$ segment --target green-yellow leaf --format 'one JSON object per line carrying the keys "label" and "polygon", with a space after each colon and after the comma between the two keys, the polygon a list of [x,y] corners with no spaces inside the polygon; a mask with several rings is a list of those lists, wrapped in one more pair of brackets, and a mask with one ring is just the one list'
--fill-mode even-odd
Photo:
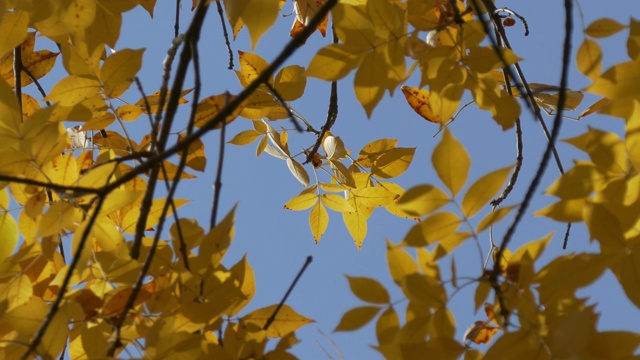
{"label": "green-yellow leaf", "polygon": [[318,243],[320,239],[323,235],[328,225],[329,219],[328,214],[325,208],[322,204],[322,202],[316,202],[309,215],[309,223],[311,230],[313,236],[316,243]]}
{"label": "green-yellow leaf", "polygon": [[467,217],[472,217],[479,211],[488,204],[491,199],[498,193],[506,181],[511,172],[512,166],[496,170],[485,175],[472,184],[464,196],[462,203],[462,212]]}
{"label": "green-yellow leaf", "polygon": [[361,328],[371,322],[379,312],[382,308],[375,306],[363,306],[351,309],[344,314],[343,315],[339,323],[334,330],[334,332],[343,331],[353,331]]}
{"label": "green-yellow leaf", "polygon": [[469,155],[464,147],[451,133],[447,127],[443,134],[441,142],[435,148],[432,155],[432,163],[439,177],[444,184],[454,196],[459,192],[466,182],[468,175],[471,162]]}
{"label": "green-yellow leaf", "polygon": [[587,35],[592,37],[599,38],[603,38],[611,36],[626,28],[626,27],[615,20],[608,18],[601,18],[596,20],[589,25],[585,31]]}
{"label": "green-yellow leaf", "polygon": [[355,277],[347,276],[350,288],[354,295],[359,298],[359,299],[368,303],[379,304],[388,304],[390,301],[390,297],[384,286],[374,279],[365,277]]}

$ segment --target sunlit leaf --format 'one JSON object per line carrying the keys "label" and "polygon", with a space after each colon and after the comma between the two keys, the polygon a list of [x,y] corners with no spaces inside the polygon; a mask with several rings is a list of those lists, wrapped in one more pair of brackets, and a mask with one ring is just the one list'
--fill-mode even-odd
{"label": "sunlit leaf", "polygon": [[29,23],[29,14],[25,11],[17,10],[5,13],[5,9],[2,9],[3,15],[0,19],[0,31],[3,35],[0,41],[0,56],[4,55],[22,43],[27,36],[27,30]]}
{"label": "sunlit leaf", "polygon": [[611,36],[617,33],[626,27],[615,20],[608,18],[601,18],[589,24],[585,31],[588,36],[599,38],[603,38]]}
{"label": "sunlit leaf", "polygon": [[387,240],[387,260],[390,273],[393,280],[399,285],[401,285],[405,277],[418,272],[418,268],[414,259],[410,256],[408,252],[401,247],[394,244]]}
{"label": "sunlit leaf", "polygon": [[85,100],[98,93],[101,87],[100,82],[95,77],[71,75],[59,81],[51,90],[44,100],[55,102],[63,106],[73,106]]}
{"label": "sunlit leaf", "polygon": [[429,99],[430,91],[425,89],[421,89],[407,86],[402,86],[401,89],[410,107],[422,117],[428,121],[440,124],[449,119],[443,119],[441,115],[434,113]]}
{"label": "sunlit leaf", "polygon": [[135,50],[129,49],[122,49],[113,54],[106,59],[101,69],[100,80],[104,87],[105,95],[114,98],[118,97],[124,93],[130,86],[133,82],[133,79],[141,68],[144,49]]}
{"label": "sunlit leaf", "polygon": [[323,194],[319,197],[323,204],[332,210],[338,212],[345,213],[354,212],[355,210],[344,197],[336,194]]}
{"label": "sunlit leaf", "polygon": [[347,277],[351,291],[361,300],[369,303],[378,304],[386,304],[390,302],[390,296],[384,286],[374,279],[365,277],[355,277],[347,276]]}
{"label": "sunlit leaf", "polygon": [[580,46],[576,55],[576,64],[579,70],[585,75],[593,80],[597,79],[600,75],[602,71],[602,51],[600,46],[596,41],[589,39],[585,39]]}
{"label": "sunlit leaf", "polygon": [[480,233],[496,223],[500,221],[512,211],[516,206],[509,206],[507,207],[503,207],[496,209],[483,218],[477,226],[476,229],[476,233]]}
{"label": "sunlit leaf", "polygon": [[396,147],[398,140],[396,139],[380,139],[371,142],[364,146],[360,152],[358,156],[357,161],[361,166],[370,168],[378,157],[388,150],[390,150]]}
{"label": "sunlit leaf", "polygon": [[313,236],[316,243],[318,243],[320,239],[323,235],[328,225],[329,219],[328,214],[325,208],[321,202],[316,202],[311,211],[309,215],[309,223],[311,230]]}
{"label": "sunlit leaf", "polygon": [[509,166],[492,172],[483,176],[471,185],[465,195],[462,201],[462,208],[463,214],[468,217],[473,216],[484,207],[488,205],[489,201],[498,193],[504,184],[513,167]]}
{"label": "sunlit leaf", "polygon": [[499,328],[491,326],[490,324],[484,321],[477,321],[466,330],[463,338],[466,342],[468,340],[478,344],[485,344],[491,341],[492,337],[496,334]]}
{"label": "sunlit leaf", "polygon": [[292,158],[288,157],[286,160],[287,166],[296,179],[305,187],[309,185],[309,176],[304,167]]}
{"label": "sunlit leaf", "polygon": [[449,197],[441,190],[437,187],[427,184],[416,186],[406,191],[397,201],[397,206],[404,211],[415,216],[423,216],[428,215],[439,208],[449,203],[450,201]]}
{"label": "sunlit leaf", "polygon": [[449,212],[438,212],[433,214],[411,228],[405,237],[402,243],[404,245],[415,247],[430,245],[454,233],[460,225],[461,221],[459,217],[453,213]]}
{"label": "sunlit leaf", "polygon": [[[190,168],[194,170],[204,172],[207,162],[204,144],[201,139],[197,139],[197,140],[191,143],[187,148],[186,161],[185,165]],[[183,140],[186,136],[181,134],[177,137],[179,142]],[[177,153],[181,158],[186,155],[182,152]]]}
{"label": "sunlit leaf", "polygon": [[[267,331],[267,336],[270,338],[283,337],[303,326],[315,322],[314,320],[302,316],[289,306],[285,304],[281,307]],[[278,305],[273,305],[255,310],[246,315],[241,318],[241,322],[258,324],[256,325],[263,327],[269,318],[273,315],[275,310]]]}
{"label": "sunlit leaf", "polygon": [[275,78],[274,87],[275,89],[284,101],[293,101],[299,98],[303,95],[307,82],[305,70],[303,67],[296,65],[292,65],[285,67],[279,71]]}
{"label": "sunlit leaf", "polygon": [[363,306],[351,309],[344,314],[343,315],[339,323],[334,330],[334,332],[343,331],[353,331],[361,328],[366,325],[374,319],[376,315],[380,312],[381,308],[376,306]]}
{"label": "sunlit leaf", "polygon": [[443,133],[441,142],[437,145],[432,154],[432,162],[438,176],[447,188],[448,188],[454,197],[466,183],[471,163],[471,160],[465,148],[450,132],[447,127]]}
{"label": "sunlit leaf", "polygon": [[385,152],[376,159],[372,167],[372,174],[377,177],[385,179],[397,177],[407,170],[413,159],[415,151],[415,148],[393,148]]}

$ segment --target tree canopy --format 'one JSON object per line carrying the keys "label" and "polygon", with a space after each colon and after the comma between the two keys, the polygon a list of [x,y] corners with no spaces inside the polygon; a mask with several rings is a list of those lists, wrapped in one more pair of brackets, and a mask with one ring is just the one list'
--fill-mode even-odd
{"label": "tree canopy", "polygon": [[[620,304],[635,314],[640,306],[640,175],[640,85],[640,21],[596,11],[603,6],[565,1],[546,13],[532,13],[489,0],[227,0],[162,3],[151,0],[0,0],[0,355],[7,359],[179,358],[282,359],[369,355],[392,359],[441,358],[488,359],[637,358],[640,336],[630,323],[634,315],[599,313]],[[546,42],[527,42],[545,25],[556,31]],[[339,276],[342,261],[352,263],[351,272]],[[307,331],[314,323],[331,334]],[[528,63],[529,56],[539,56],[545,63]],[[362,335],[340,342],[344,333]]]}

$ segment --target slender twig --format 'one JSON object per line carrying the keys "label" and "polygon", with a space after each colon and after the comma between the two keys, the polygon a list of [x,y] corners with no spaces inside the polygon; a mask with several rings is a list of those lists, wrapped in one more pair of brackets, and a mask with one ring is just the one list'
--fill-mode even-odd
{"label": "slender twig", "polygon": [[268,329],[275,319],[279,311],[284,304],[298,281],[308,266],[312,261],[312,256],[308,256],[305,262],[287,291],[278,305],[271,316],[267,320],[262,330],[268,330]]}
{"label": "slender twig", "polygon": [[[321,131],[311,151],[307,153],[307,158],[304,164],[311,162],[312,164],[317,151],[318,151],[326,133],[334,125],[338,115],[338,102],[337,85],[337,81],[332,81],[331,88],[327,118],[325,124],[321,129]],[[338,43],[338,38],[336,33],[332,26],[333,39],[332,40],[334,44]]]}
{"label": "slender twig", "polygon": [[181,0],[176,0],[175,14],[174,31],[174,37],[178,37],[179,33],[180,25],[180,14],[181,4]]}
{"label": "slender twig", "polygon": [[[157,142],[157,151],[160,152],[164,151],[176,113],[187,72],[188,66],[192,59],[192,51],[188,48],[183,48],[180,57],[170,95],[168,101],[167,106]],[[136,225],[136,230],[135,237],[130,250],[130,256],[134,259],[138,258],[143,235],[145,230],[148,213],[152,203],[155,187],[161,167],[156,164],[150,168],[149,180],[145,194],[141,204],[140,217]],[[196,42],[199,40],[199,36],[208,7],[206,3],[201,1],[196,8],[193,19],[185,35],[185,39]],[[162,107],[159,107],[157,115],[162,111]],[[155,122],[158,123],[158,115]],[[162,100],[162,94],[159,99]]]}
{"label": "slender twig", "polygon": [[34,336],[29,347],[25,353],[21,358],[23,360],[29,359],[31,354],[36,351],[53,319],[58,311],[64,297],[68,289],[75,270],[81,258],[82,253],[104,202],[104,197],[98,197],[97,203],[91,216],[87,222],[79,241],[71,263],[68,267],[63,280],[59,288],[59,291],[43,321],[37,332]]}
{"label": "slender twig", "polygon": [[216,226],[217,222],[217,216],[219,204],[221,187],[222,187],[222,183],[221,179],[222,175],[223,163],[224,159],[225,141],[226,121],[222,121],[222,125],[220,130],[219,149],[218,161],[215,178],[213,186],[214,193],[212,203],[212,208],[210,216],[210,229],[212,229]]}
{"label": "slender twig", "polygon": [[[47,95],[44,89],[41,85],[37,78],[34,76],[28,68],[23,66],[22,70],[32,81],[36,86],[38,90],[43,97],[45,99]],[[51,104],[48,100],[44,102],[49,106],[51,106]]]}
{"label": "slender twig", "polygon": [[79,186],[74,186],[51,183],[49,183],[29,178],[23,178],[0,174],[0,181],[7,182],[11,182],[42,187],[46,189],[50,189],[57,192],[61,197],[68,197],[83,196],[89,194],[97,194],[101,192],[102,189]]}
{"label": "slender twig", "polygon": [[21,55],[21,44],[20,44],[14,48],[13,55],[14,55],[13,62],[14,79],[16,96],[20,112],[21,120],[22,118],[23,111],[22,96],[22,92],[21,71],[23,67]]}
{"label": "slender twig", "polygon": [[259,86],[267,81],[299,47],[304,41],[305,37],[312,33],[317,25],[321,22],[338,0],[327,0],[303,30],[290,41],[266,69],[251,83],[214,116],[203,124],[198,130],[187,136],[180,142],[160,153],[123,175],[118,179],[100,189],[100,193],[107,193],[117,188],[123,184],[133,179],[137,176],[150,170],[160,161],[164,160],[180,152],[207,133],[218,126],[240,106]]}
{"label": "slender twig", "polygon": [[275,88],[274,86],[267,82],[265,85],[268,87],[271,92],[271,93],[280,104],[283,108],[284,107],[296,131],[300,132],[304,132],[304,130],[296,120],[296,118],[292,111],[290,107]]}
{"label": "slender twig", "polygon": [[[558,110],[554,118],[552,132],[541,161],[534,177],[529,187],[513,221],[507,230],[504,236],[496,257],[496,260],[490,280],[498,294],[500,288],[497,284],[497,278],[500,273],[500,263],[505,250],[509,244],[517,227],[525,213],[546,169],[559,132],[562,121],[562,116],[566,99],[566,92],[568,80],[569,67],[571,55],[571,38],[573,26],[572,17],[572,0],[564,0],[565,16],[565,34],[563,46],[562,66],[560,84],[560,90],[558,100]],[[508,309],[501,304],[501,311],[505,321],[505,328],[508,324]]]}
{"label": "slender twig", "polygon": [[216,0],[216,3],[219,16],[223,31],[223,34],[228,52],[229,56],[229,61],[228,68],[229,70],[233,70],[234,65],[233,64],[233,53],[229,39],[229,36],[227,31],[225,19],[224,18],[223,9],[219,0]]}

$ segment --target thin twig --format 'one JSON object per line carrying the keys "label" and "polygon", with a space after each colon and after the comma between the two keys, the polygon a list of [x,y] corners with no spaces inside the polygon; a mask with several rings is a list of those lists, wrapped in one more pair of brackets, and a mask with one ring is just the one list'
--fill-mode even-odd
{"label": "thin twig", "polygon": [[214,116],[203,124],[198,130],[187,136],[179,143],[165,150],[128,172],[124,174],[118,179],[100,189],[100,193],[107,193],[117,188],[123,184],[133,179],[137,176],[150,170],[160,161],[164,160],[174,155],[188,147],[207,133],[218,126],[229,116],[262,84],[266,82],[274,73],[298,48],[304,41],[305,37],[315,30],[315,26],[319,24],[338,0],[327,0],[303,30],[290,41],[266,69],[251,83]]}
{"label": "thin twig", "polygon": [[288,104],[286,102],[279,93],[274,87],[274,86],[267,82],[265,85],[268,87],[271,92],[271,93],[280,104],[283,108],[284,107],[296,131],[300,132],[300,133],[304,132],[304,130],[296,120],[296,118]]}
{"label": "thin twig", "polygon": [[[307,158],[304,164],[311,162],[312,164],[317,151],[318,151],[326,133],[334,125],[338,115],[338,102],[337,85],[337,81],[332,81],[331,86],[331,91],[330,95],[328,112],[327,117],[325,124],[321,129],[321,131],[311,151],[307,153]],[[338,38],[334,28],[332,27],[333,38],[332,40],[334,44],[338,43]]]}
{"label": "thin twig", "polygon": [[[558,100],[558,110],[555,116],[550,139],[547,144],[544,154],[534,177],[529,187],[513,221],[507,230],[504,236],[496,257],[496,261],[490,279],[491,283],[494,284],[494,291],[497,284],[497,278],[500,273],[500,263],[505,250],[509,244],[518,225],[525,213],[546,169],[557,139],[562,121],[562,115],[566,101],[566,92],[568,80],[569,67],[571,55],[571,38],[573,26],[572,17],[572,0],[564,0],[565,14],[565,34],[563,48],[562,66],[560,84],[560,90]],[[501,304],[501,311],[505,321],[505,328],[508,324],[508,309]]]}
{"label": "thin twig", "polygon": [[23,68],[21,56],[21,44],[20,44],[14,48],[13,55],[14,55],[13,62],[14,79],[16,96],[18,102],[19,110],[20,115],[22,120],[23,113],[22,94],[21,69]]}
{"label": "thin twig", "polygon": [[31,354],[36,351],[53,319],[58,311],[61,303],[68,289],[76,267],[80,261],[82,253],[104,202],[104,198],[100,196],[97,201],[97,203],[91,216],[88,220],[78,244],[71,263],[68,268],[63,280],[59,288],[60,289],[41,325],[37,332],[34,336],[29,347],[26,352],[22,355],[21,359],[25,360],[29,359]]}
{"label": "thin twig", "polygon": [[217,216],[219,204],[221,187],[222,187],[222,183],[221,179],[222,175],[223,163],[224,159],[225,141],[226,121],[222,121],[222,125],[220,130],[219,149],[218,161],[215,178],[214,182],[213,187],[214,192],[212,202],[212,208],[210,216],[210,229],[212,229],[216,226],[217,222]]}
{"label": "thin twig", "polygon": [[89,194],[97,194],[101,192],[102,189],[79,186],[74,186],[43,182],[29,178],[23,178],[0,174],[0,181],[7,182],[11,182],[41,187],[52,190],[57,192],[59,196],[67,198],[72,197],[83,196]]}
{"label": "thin twig", "polygon": [[312,256],[308,256],[305,262],[287,291],[278,305],[271,316],[267,320],[262,330],[268,330],[268,329],[275,319],[279,311],[284,304],[298,281],[308,266],[312,261]]}
{"label": "thin twig", "polygon": [[219,0],[216,0],[216,3],[218,12],[222,27],[226,46],[228,51],[229,57],[229,61],[228,68],[229,70],[233,70],[234,65],[233,64],[233,53],[229,39],[229,36],[227,31],[226,24],[223,13],[223,9],[221,5]]}
{"label": "thin twig", "polygon": [[180,14],[181,4],[181,0],[176,0],[175,16],[174,31],[174,37],[178,37],[179,33],[180,25]]}

